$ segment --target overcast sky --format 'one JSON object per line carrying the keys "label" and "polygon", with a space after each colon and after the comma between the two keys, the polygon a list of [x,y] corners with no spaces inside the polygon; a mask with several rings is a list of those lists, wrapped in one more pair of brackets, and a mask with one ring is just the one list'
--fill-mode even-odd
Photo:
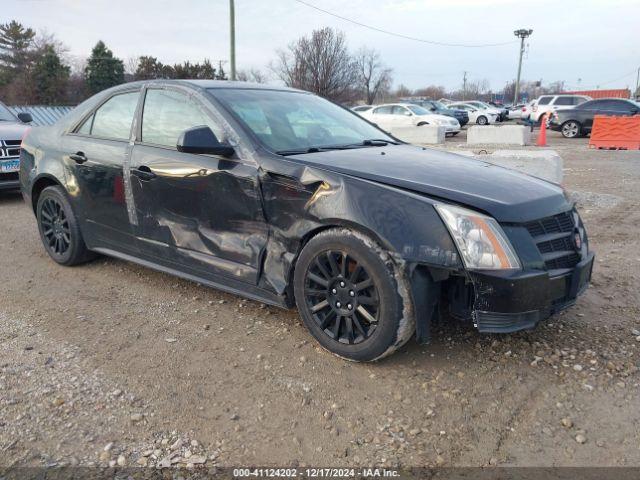
{"label": "overcast sky", "polygon": [[[525,1],[521,0],[304,0],[321,8],[372,26],[414,37],[448,43],[481,44],[515,41],[513,29],[530,27],[534,30],[523,66],[523,79],[541,79],[546,83],[563,79],[570,88],[634,88],[640,60],[640,0],[576,0],[565,2],[546,0]],[[101,38],[121,59],[150,54],[167,63],[189,60],[228,60],[228,0],[2,0],[2,21],[15,19],[28,26],[55,34],[75,56],[87,56],[95,43]],[[401,83],[413,88],[434,84],[455,88],[461,85],[464,70],[470,80],[487,79],[494,90],[500,90],[517,72],[518,43],[488,48],[461,48],[436,46],[391,36],[364,28],[315,10],[292,0],[236,0],[237,69],[259,68],[266,69],[276,50],[316,28],[330,26],[344,31],[351,49],[366,46],[377,49],[394,72],[394,85]]]}

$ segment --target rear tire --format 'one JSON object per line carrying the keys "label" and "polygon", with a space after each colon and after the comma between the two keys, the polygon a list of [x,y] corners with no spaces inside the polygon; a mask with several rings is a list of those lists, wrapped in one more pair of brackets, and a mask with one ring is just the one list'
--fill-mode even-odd
{"label": "rear tire", "polygon": [[366,362],[380,359],[394,352],[408,341],[415,331],[415,322],[407,283],[403,275],[385,252],[374,241],[359,233],[346,229],[332,229],[321,232],[311,239],[303,249],[296,263],[294,277],[294,292],[297,305],[304,323],[310,332],[323,347],[336,355],[349,360]]}
{"label": "rear tire", "polygon": [[88,250],[82,236],[77,219],[62,187],[58,186],[49,186],[41,192],[37,202],[36,213],[39,231],[44,248],[52,259],[59,264],[69,266],[80,264],[93,259],[96,255]]}
{"label": "rear tire", "polygon": [[562,124],[561,128],[561,132],[564,138],[576,138],[582,135],[581,127],[580,123],[576,121],[572,120],[568,120]]}
{"label": "rear tire", "polygon": [[479,125],[483,125],[483,126],[488,124],[488,120],[486,116],[483,115],[477,118],[477,124]]}

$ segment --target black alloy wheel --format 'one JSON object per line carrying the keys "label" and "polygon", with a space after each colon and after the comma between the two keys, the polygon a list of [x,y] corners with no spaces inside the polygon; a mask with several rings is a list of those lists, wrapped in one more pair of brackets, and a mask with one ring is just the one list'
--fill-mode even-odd
{"label": "black alloy wheel", "polygon": [[347,344],[358,344],[368,339],[374,332],[378,324],[379,298],[374,280],[364,266],[344,251],[328,250],[317,255],[307,271],[304,291],[306,304],[319,328],[328,336],[335,341]]}
{"label": "black alloy wheel", "polygon": [[46,198],[42,203],[39,220],[45,242],[45,248],[54,255],[62,257],[69,250],[71,242],[71,235],[69,223],[62,205],[55,198]]}
{"label": "black alloy wheel", "polygon": [[85,262],[94,258],[96,254],[88,250],[85,243],[77,220],[64,190],[60,185],[46,187],[37,198],[36,214],[39,231],[43,245],[51,258],[59,264],[69,266]]}
{"label": "black alloy wheel", "polygon": [[405,310],[406,302],[412,301],[408,294],[408,284],[405,274],[376,242],[361,233],[344,228],[333,228],[318,233],[308,241],[298,256],[294,270],[293,287],[295,298],[303,323],[322,347],[343,358],[355,361],[374,361],[391,354],[407,342],[415,332],[415,320],[410,309]]}

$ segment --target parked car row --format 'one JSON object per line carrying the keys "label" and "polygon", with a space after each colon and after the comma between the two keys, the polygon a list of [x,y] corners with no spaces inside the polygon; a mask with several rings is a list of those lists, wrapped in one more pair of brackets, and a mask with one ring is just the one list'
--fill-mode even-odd
{"label": "parked car row", "polygon": [[479,101],[450,102],[446,104],[441,101],[420,99],[408,99],[401,103],[378,105],[364,105],[353,107],[352,110],[368,120],[384,129],[389,129],[399,126],[417,126],[429,124],[443,125],[447,128],[446,133],[452,135],[458,134],[460,128],[469,123],[483,125],[489,125],[506,120],[509,116],[509,109]]}
{"label": "parked car row", "polygon": [[395,127],[403,127],[429,125],[445,126],[445,133],[449,135],[456,135],[460,130],[460,123],[454,117],[433,113],[421,106],[409,103],[397,103],[380,105],[373,108],[357,112],[364,118],[386,131],[390,131]]}

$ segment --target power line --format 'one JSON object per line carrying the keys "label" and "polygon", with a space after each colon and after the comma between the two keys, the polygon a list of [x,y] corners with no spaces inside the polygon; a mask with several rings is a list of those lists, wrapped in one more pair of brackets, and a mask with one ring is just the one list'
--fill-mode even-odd
{"label": "power line", "polygon": [[[636,73],[636,72],[635,68],[634,70],[614,79],[603,82],[598,82],[600,83],[594,84],[596,89],[598,89],[603,86],[619,81],[632,75]],[[580,89],[585,90],[589,89],[589,87],[583,87]]]}
{"label": "power line", "polygon": [[517,42],[511,41],[499,43],[487,44],[460,44],[440,42],[436,41],[423,39],[402,34],[385,30],[380,28],[365,24],[349,18],[340,15],[321,8],[302,0],[293,0],[299,3],[316,10],[345,21],[377,32],[401,38],[418,42],[441,46],[452,47],[477,48],[502,46],[512,44]]}
{"label": "power line", "polygon": [[634,70],[622,76],[615,79],[600,83],[599,85],[607,85],[618,81],[623,79],[636,73],[636,72],[635,68]]}

